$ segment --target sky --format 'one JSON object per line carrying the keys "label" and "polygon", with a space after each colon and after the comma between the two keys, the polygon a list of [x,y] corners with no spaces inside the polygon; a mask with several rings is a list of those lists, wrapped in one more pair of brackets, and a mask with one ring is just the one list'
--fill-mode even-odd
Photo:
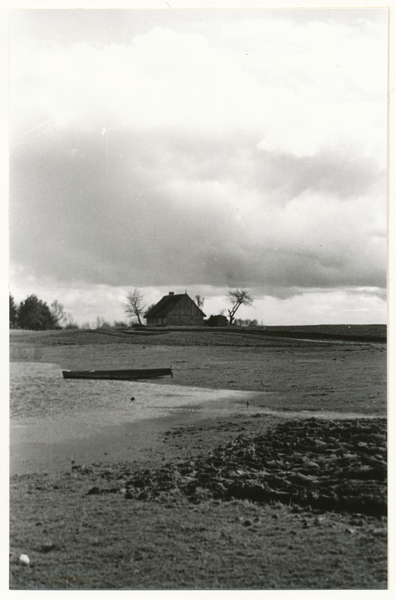
{"label": "sky", "polygon": [[235,316],[269,325],[340,323],[387,323],[387,89],[388,13],[386,9],[241,10],[13,10],[11,15],[10,56],[10,290],[18,303],[32,293],[49,303],[57,298],[81,325],[102,316],[111,322],[125,319],[123,305],[128,290],[139,289],[149,305],[171,291],[206,297],[203,309],[208,316],[228,309],[227,291],[248,289],[254,298],[253,307],[242,307]]}

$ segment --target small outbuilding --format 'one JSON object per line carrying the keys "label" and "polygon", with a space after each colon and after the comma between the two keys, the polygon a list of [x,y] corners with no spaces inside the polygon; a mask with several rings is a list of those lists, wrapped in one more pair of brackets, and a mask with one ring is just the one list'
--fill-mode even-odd
{"label": "small outbuilding", "polygon": [[210,327],[221,327],[228,326],[228,320],[226,316],[220,314],[218,315],[211,315],[207,321],[207,325]]}
{"label": "small outbuilding", "polygon": [[205,314],[187,294],[174,294],[174,292],[170,292],[165,296],[145,314],[146,321],[148,326],[203,326]]}

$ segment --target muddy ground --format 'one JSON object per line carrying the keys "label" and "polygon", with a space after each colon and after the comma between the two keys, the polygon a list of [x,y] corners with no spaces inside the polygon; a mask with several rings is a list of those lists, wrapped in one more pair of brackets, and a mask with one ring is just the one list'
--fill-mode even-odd
{"label": "muddy ground", "polygon": [[[387,508],[386,345],[371,338],[358,341],[302,340],[219,332],[77,332],[16,332],[11,337],[11,360],[26,364],[26,374],[34,362],[30,377],[11,380],[11,454],[19,454],[11,478],[10,589],[383,589],[387,588]],[[56,365],[69,369],[140,366],[175,366],[175,379],[160,382],[157,390],[175,390],[174,386],[194,386],[237,394],[203,402],[195,393],[182,405],[170,397],[168,414],[154,415],[159,406],[153,400],[151,417],[133,422],[138,413],[129,413],[130,425],[120,422],[127,413],[130,388],[66,388],[58,375],[31,377],[38,365]],[[79,442],[66,432],[63,447],[47,435],[66,422],[65,413],[79,421],[84,407],[83,421],[108,412],[113,420],[111,427],[102,427],[81,437]],[[36,431],[43,438],[29,445],[23,432]],[[58,450],[51,464],[42,448]],[[30,565],[21,565],[20,554],[28,554]]]}

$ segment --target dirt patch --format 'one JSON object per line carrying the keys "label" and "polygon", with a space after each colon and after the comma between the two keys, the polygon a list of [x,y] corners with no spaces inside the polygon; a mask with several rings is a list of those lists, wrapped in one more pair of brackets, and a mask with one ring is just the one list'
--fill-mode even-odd
{"label": "dirt patch", "polygon": [[[265,503],[276,500],[290,505],[294,504],[339,512],[355,512],[377,516],[387,516],[386,491],[387,464],[386,437],[386,423],[385,419],[367,420],[322,421],[315,419],[281,422],[277,427],[258,436],[240,435],[230,443],[216,448],[207,456],[200,459],[181,462],[176,465],[166,465],[160,469],[139,471],[131,477],[131,473],[122,469],[115,478],[120,481],[118,488],[111,487],[112,494],[117,488],[126,498],[149,499],[169,494],[181,493],[194,503],[210,499],[230,500],[235,498]],[[109,487],[91,487],[90,494],[108,494]]]}

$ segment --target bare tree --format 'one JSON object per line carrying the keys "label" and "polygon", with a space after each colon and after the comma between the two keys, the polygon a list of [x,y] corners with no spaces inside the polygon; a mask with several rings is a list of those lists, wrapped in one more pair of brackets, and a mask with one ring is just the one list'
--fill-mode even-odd
{"label": "bare tree", "polygon": [[202,308],[204,304],[205,298],[198,294],[196,295],[195,296],[195,301],[196,305],[200,308]]}
{"label": "bare tree", "polygon": [[133,318],[136,317],[138,321],[139,325],[142,325],[141,316],[145,308],[144,300],[143,295],[137,288],[132,292],[128,292],[127,296],[127,300],[124,304],[124,311],[129,318],[132,323]]}
{"label": "bare tree", "polygon": [[50,310],[53,317],[57,326],[61,327],[65,325],[67,321],[67,316],[64,309],[64,305],[57,300],[55,300],[51,303],[50,308]]}
{"label": "bare tree", "polygon": [[252,305],[253,301],[253,297],[251,295],[249,291],[245,290],[237,290],[228,292],[228,299],[232,304],[232,308],[228,309],[229,321],[230,325],[232,324],[235,316],[236,312],[241,305]]}
{"label": "bare tree", "polygon": [[69,312],[65,315],[65,319],[64,324],[65,329],[79,329],[79,326],[75,320],[70,312]]}
{"label": "bare tree", "polygon": [[98,329],[111,327],[111,324],[102,316],[97,316],[96,318],[96,322],[94,326],[95,329]]}

